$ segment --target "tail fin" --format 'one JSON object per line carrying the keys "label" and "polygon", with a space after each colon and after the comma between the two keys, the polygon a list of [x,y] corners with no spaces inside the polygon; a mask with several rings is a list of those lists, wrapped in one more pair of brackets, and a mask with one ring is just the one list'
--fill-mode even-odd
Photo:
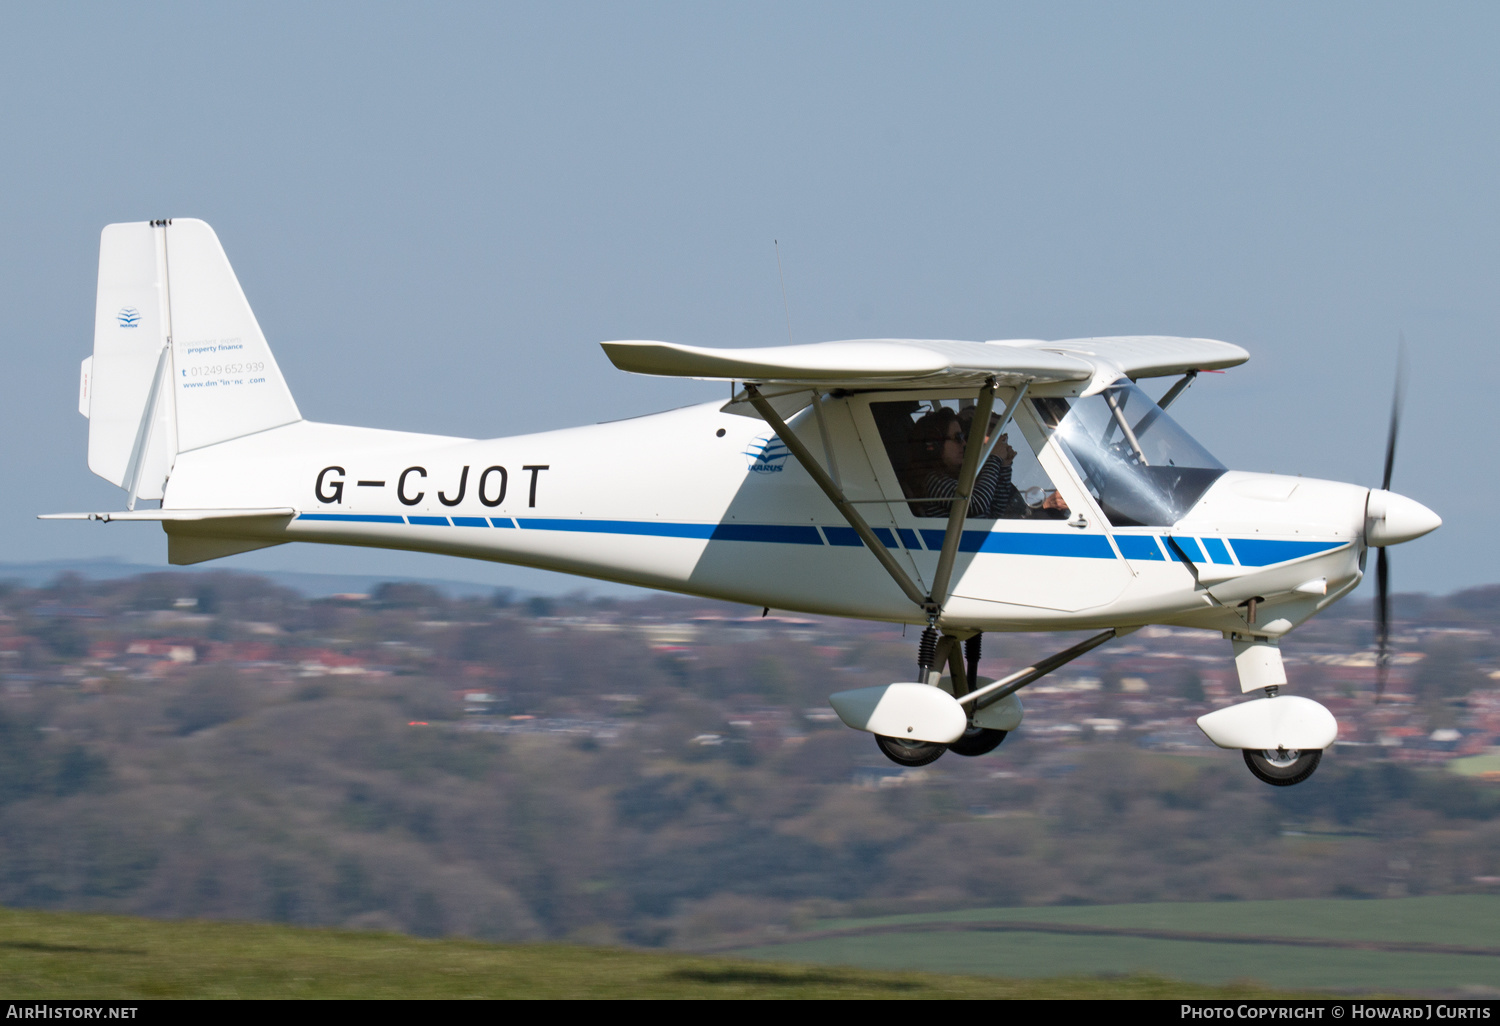
{"label": "tail fin", "polygon": [[215,233],[205,222],[190,219],[108,225],[102,233],[97,297],[94,353],[83,365],[79,407],[90,418],[89,465],[92,472],[128,490],[131,509],[137,499],[162,498],[176,454],[300,420],[300,414]]}

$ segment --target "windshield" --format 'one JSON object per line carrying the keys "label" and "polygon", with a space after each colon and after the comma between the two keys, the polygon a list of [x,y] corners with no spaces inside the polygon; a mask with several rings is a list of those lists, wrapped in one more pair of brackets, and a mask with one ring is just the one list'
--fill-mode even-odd
{"label": "windshield", "polygon": [[1087,398],[1033,400],[1040,418],[1051,430],[1109,520],[1115,526],[1171,526],[1191,508],[1226,468],[1184,431],[1135,384],[1123,378],[1101,393]]}

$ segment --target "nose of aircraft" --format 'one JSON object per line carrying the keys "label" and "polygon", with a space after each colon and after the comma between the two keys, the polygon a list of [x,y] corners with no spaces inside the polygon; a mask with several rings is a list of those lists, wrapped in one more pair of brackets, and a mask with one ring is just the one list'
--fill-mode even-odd
{"label": "nose of aircraft", "polygon": [[1418,538],[1440,527],[1443,521],[1436,513],[1411,498],[1390,491],[1371,489],[1366,508],[1365,536],[1367,544],[1373,548],[1397,544]]}

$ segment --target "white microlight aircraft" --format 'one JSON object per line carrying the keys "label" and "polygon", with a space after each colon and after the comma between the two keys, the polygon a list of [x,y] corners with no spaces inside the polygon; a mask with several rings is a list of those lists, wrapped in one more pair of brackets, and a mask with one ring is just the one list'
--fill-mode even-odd
{"label": "white microlight aircraft", "polygon": [[[1378,548],[1380,666],[1386,663],[1386,549],[1438,528],[1438,515],[1389,489],[1396,420],[1393,412],[1383,488],[1228,470],[1163,412],[1202,371],[1240,365],[1249,354],[1224,341],[1156,336],[986,342],[878,339],[727,351],[648,341],[604,342],[604,351],[622,371],[728,381],[732,399],[611,423],[485,441],[316,423],[303,420],[215,234],[202,220],[110,224],[102,233],[93,356],[83,361],[79,409],[89,420],[89,469],[127,491],[126,511],[51,515],[60,519],[161,522],[171,564],[189,564],[293,541],[406,549],[518,564],[760,606],[924,626],[915,680],[835,693],[830,702],[847,725],[874,734],[884,754],[904,766],[990,751],[1023,720],[1018,690],[1104,642],[1151,623],[1218,630],[1230,644],[1243,691],[1264,696],[1206,714],[1197,723],[1217,746],[1241,750],[1252,773],[1275,786],[1306,780],[1338,733],[1334,717],[1314,700],[1276,693],[1287,682],[1278,645],[1284,634],[1357,587],[1369,546]],[[981,632],[1096,630],[1083,642],[997,681],[977,676]],[[1178,379],[1154,402],[1136,381],[1164,375]],[[652,473],[638,473],[639,453],[650,454]]]}

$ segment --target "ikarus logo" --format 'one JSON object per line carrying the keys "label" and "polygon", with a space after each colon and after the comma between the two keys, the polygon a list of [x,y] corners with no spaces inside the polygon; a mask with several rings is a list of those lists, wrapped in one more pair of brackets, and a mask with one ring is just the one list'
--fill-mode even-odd
{"label": "ikarus logo", "polygon": [[773,473],[782,471],[784,462],[790,454],[788,449],[775,435],[768,437],[755,439],[745,454],[749,461],[749,471],[757,473]]}
{"label": "ikarus logo", "polygon": [[126,307],[120,310],[117,315],[117,319],[121,328],[135,328],[139,325],[141,314],[136,308]]}

